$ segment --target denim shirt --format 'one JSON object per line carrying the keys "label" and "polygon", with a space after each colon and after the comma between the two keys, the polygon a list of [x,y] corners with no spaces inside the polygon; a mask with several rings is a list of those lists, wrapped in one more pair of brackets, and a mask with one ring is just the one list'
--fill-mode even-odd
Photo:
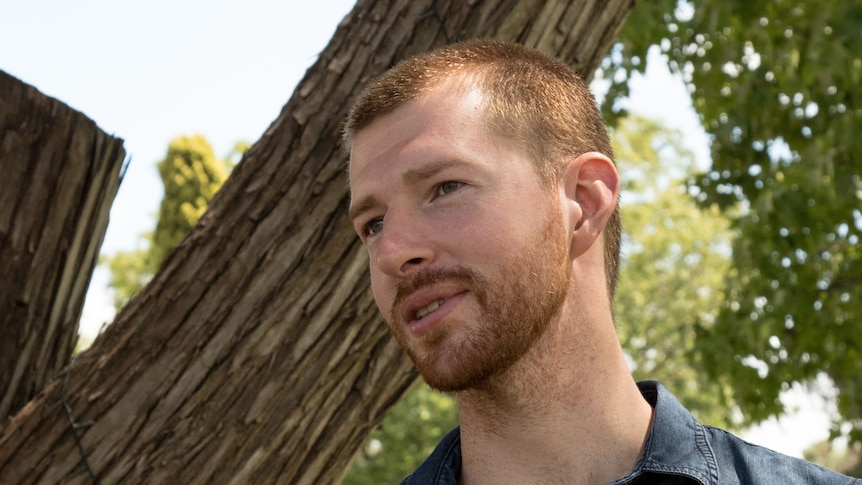
{"label": "denim shirt", "polygon": [[[611,483],[615,485],[654,484],[689,484],[712,485],[749,484],[780,485],[807,484],[862,484],[862,480],[847,477],[799,459],[790,457],[746,442],[725,431],[698,423],[692,416],[664,386],[652,381],[638,382],[641,393],[654,409],[653,419],[640,457],[631,474]],[[455,428],[444,437],[433,452],[417,470],[400,483],[410,485],[427,484],[456,485],[461,468],[461,451],[460,428]]]}

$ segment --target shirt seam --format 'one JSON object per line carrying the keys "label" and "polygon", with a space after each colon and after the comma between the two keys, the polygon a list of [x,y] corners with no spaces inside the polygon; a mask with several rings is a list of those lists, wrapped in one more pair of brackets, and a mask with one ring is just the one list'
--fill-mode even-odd
{"label": "shirt seam", "polygon": [[434,481],[435,484],[440,483],[442,476],[443,471],[446,467],[450,458],[453,458],[453,450],[456,445],[460,446],[460,429],[458,433],[452,442],[447,448],[445,453],[443,455],[444,459],[440,461],[435,474]]}

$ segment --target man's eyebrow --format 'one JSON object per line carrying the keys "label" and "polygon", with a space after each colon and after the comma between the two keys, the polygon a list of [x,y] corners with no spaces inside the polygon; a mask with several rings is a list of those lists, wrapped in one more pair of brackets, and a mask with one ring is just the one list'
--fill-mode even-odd
{"label": "man's eyebrow", "polygon": [[350,221],[354,221],[365,212],[373,208],[379,204],[378,199],[372,195],[368,195],[358,200],[355,204],[351,204],[348,213]]}
{"label": "man's eyebrow", "polygon": [[[402,180],[405,185],[413,185],[434,176],[439,173],[449,168],[461,164],[457,160],[447,159],[429,163],[421,167],[406,171],[402,176]],[[360,198],[355,204],[351,204],[348,213],[350,221],[354,221],[358,218],[365,212],[372,209],[381,203],[373,194]]]}
{"label": "man's eyebrow", "polygon": [[406,185],[411,185],[431,177],[451,167],[459,164],[458,160],[446,159],[429,163],[418,168],[409,170],[404,173],[402,177],[403,183]]}

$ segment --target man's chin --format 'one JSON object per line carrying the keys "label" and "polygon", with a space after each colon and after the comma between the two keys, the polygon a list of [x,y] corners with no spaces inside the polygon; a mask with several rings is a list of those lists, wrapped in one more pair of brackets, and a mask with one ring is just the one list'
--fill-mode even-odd
{"label": "man's chin", "polygon": [[456,380],[445,378],[441,378],[438,376],[431,376],[423,374],[423,378],[426,384],[431,388],[442,393],[458,393],[475,387],[475,383],[472,381]]}
{"label": "man's chin", "polygon": [[486,381],[493,371],[489,369],[484,369],[471,366],[469,362],[449,361],[437,358],[433,360],[429,359],[423,362],[414,361],[427,385],[433,389],[445,393],[455,393],[474,388]]}

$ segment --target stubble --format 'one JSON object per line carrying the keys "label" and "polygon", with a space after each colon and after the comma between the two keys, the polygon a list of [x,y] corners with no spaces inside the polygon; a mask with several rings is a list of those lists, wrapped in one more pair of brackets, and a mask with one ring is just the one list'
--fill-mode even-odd
{"label": "stubble", "polygon": [[[510,261],[500,261],[498,275],[482,275],[465,266],[443,269],[426,269],[416,274],[414,278],[397,286],[395,299],[388,319],[393,335],[415,364],[429,386],[443,392],[458,392],[482,386],[492,378],[503,373],[514,365],[539,339],[559,313],[569,288],[568,253],[559,214],[551,210],[540,233]],[[445,281],[460,284],[476,302],[480,311],[475,321],[449,321],[425,335],[420,345],[411,343],[406,334],[406,328],[400,321],[401,302],[413,291]]]}

